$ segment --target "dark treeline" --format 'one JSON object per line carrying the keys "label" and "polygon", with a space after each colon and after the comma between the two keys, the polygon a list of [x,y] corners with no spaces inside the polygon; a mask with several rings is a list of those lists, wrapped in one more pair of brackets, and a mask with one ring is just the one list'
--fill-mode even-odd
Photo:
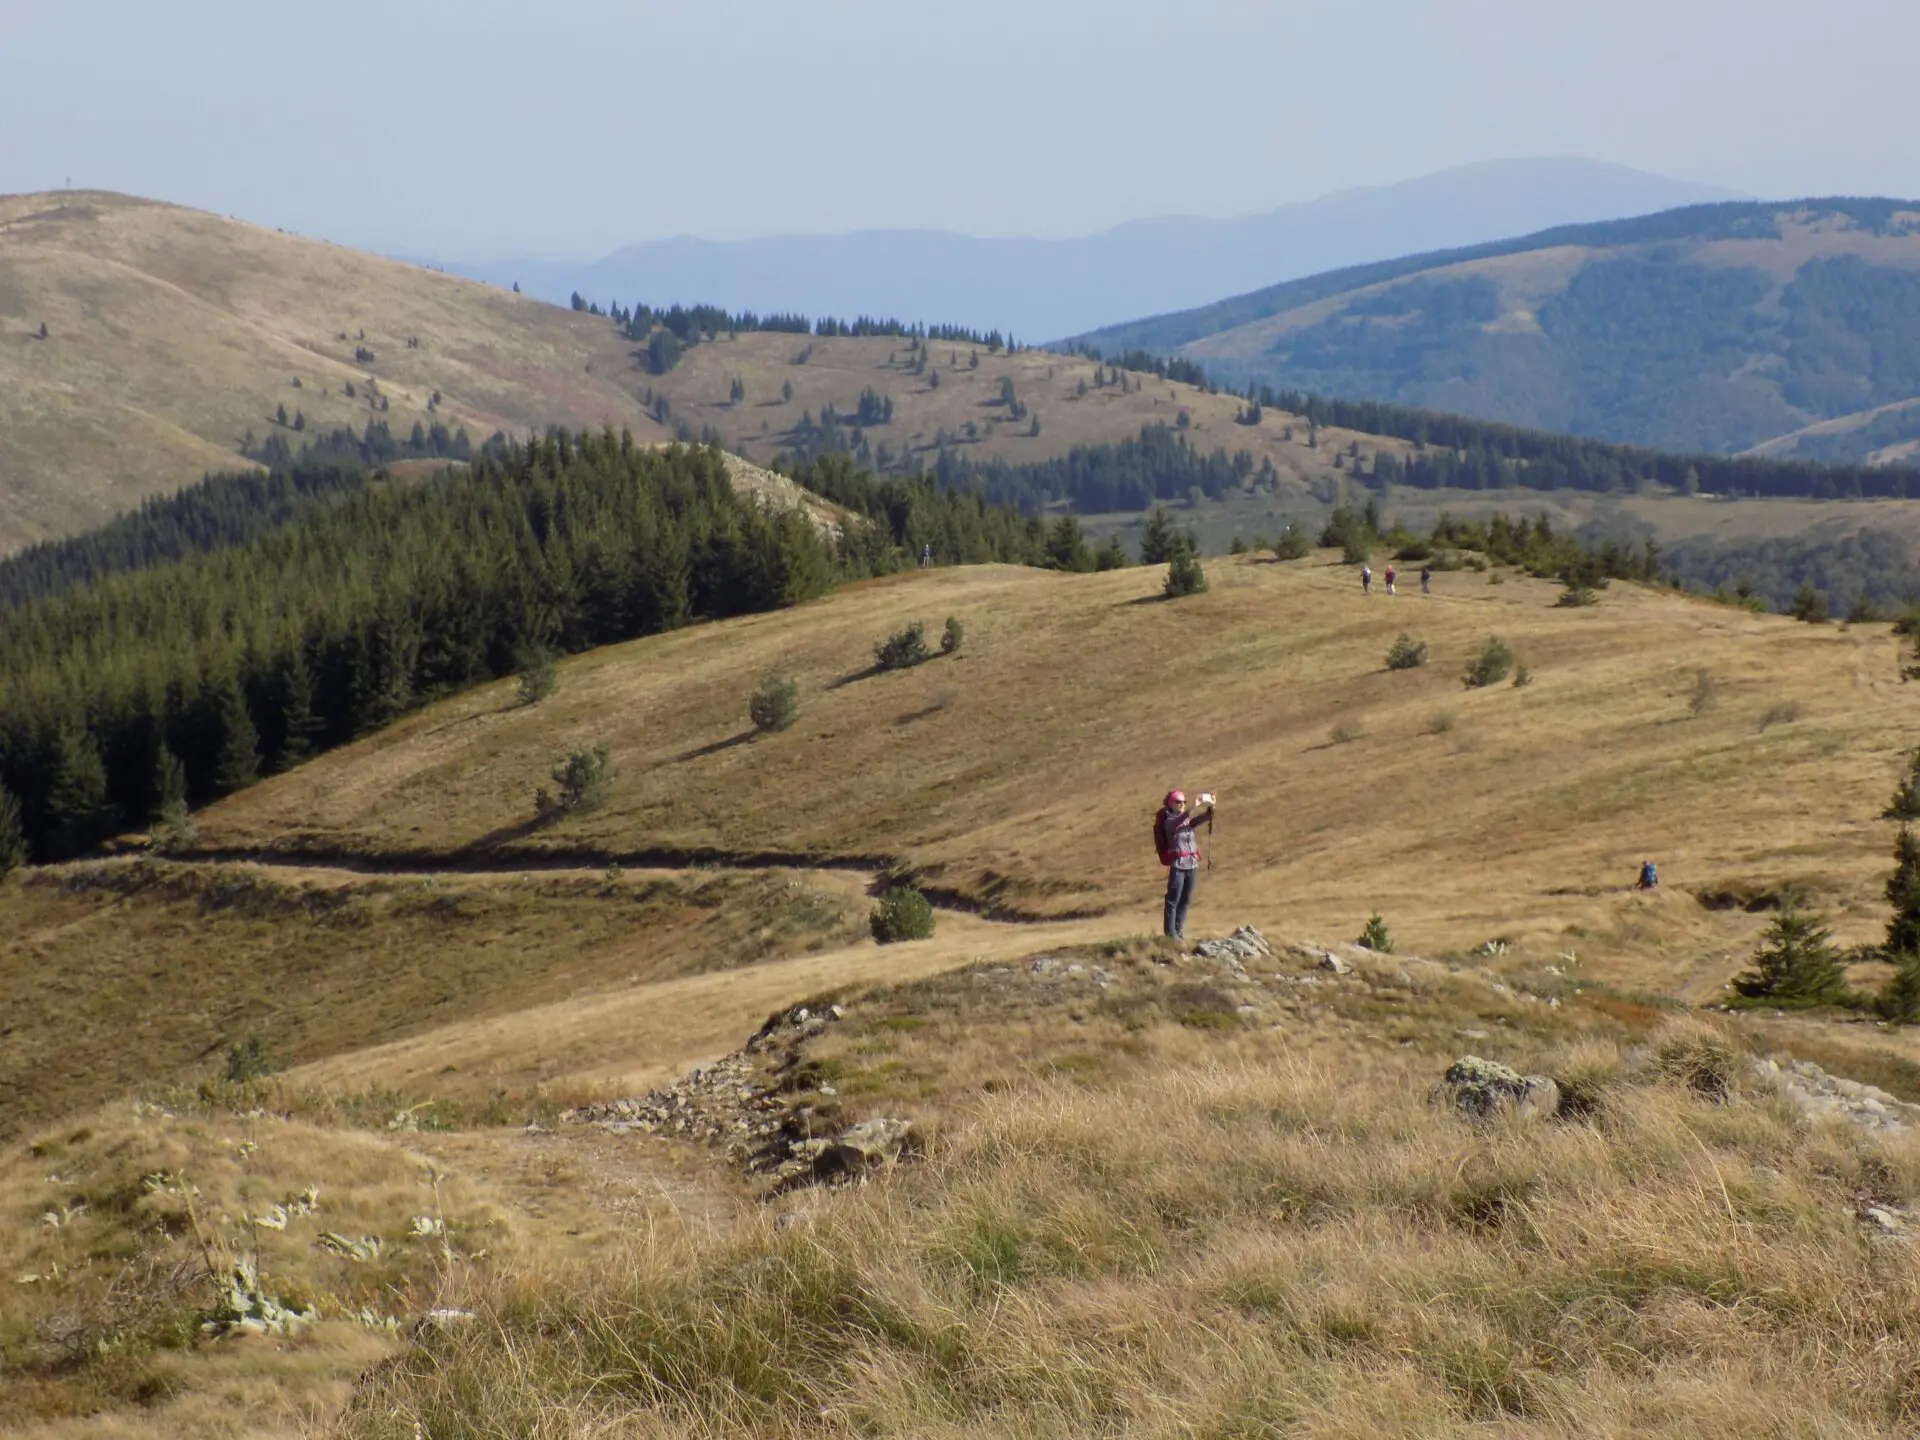
{"label": "dark treeline", "polygon": [[1098,364],[1113,364],[1124,370],[1145,374],[1152,374],[1163,380],[1192,385],[1208,393],[1218,393],[1217,388],[1209,380],[1203,368],[1196,363],[1180,356],[1163,356],[1141,349],[1131,349],[1111,358],[1091,344],[1082,343],[1072,346],[1071,353],[1093,360]]}
{"label": "dark treeline", "polygon": [[305,463],[275,472],[212,475],[169,496],[149,498],[140,507],[77,537],[40,543],[0,561],[0,609],[9,609],[97,581],[110,574],[150,569],[210,551],[242,545],[304,517],[314,509],[365,488],[367,473],[357,465]]}
{"label": "dark treeline", "polygon": [[[263,482],[279,527],[227,522],[235,542],[161,564],[99,573],[90,586],[23,603],[8,613],[0,646],[0,783],[17,798],[33,855],[46,860],[80,853],[120,828],[152,822],[172,804],[209,800],[383,725],[431,699],[519,670],[541,653],[576,651],[692,622],[801,602],[843,579],[897,567],[904,549],[933,543],[946,561],[1036,560],[1043,549],[1040,523],[922,481],[875,482],[839,460],[823,459],[799,476],[863,518],[836,541],[797,512],[774,514],[735,494],[718,451],[636,448],[627,437],[552,434],[413,487],[351,488],[290,517],[273,486],[294,486],[291,477]],[[118,546],[138,553],[152,549],[132,516]],[[161,504],[159,530],[190,526]],[[235,481],[212,490],[239,503]]]}
{"label": "dark treeline", "polygon": [[[452,431],[438,420],[429,425],[416,421],[406,439],[396,438],[385,419],[369,419],[360,434],[345,426],[304,438],[296,449],[280,432],[271,433],[264,442],[255,442],[250,435],[242,446],[242,454],[276,470],[294,465],[333,462],[371,467],[409,459],[441,459],[468,461],[475,449],[464,426]],[[498,450],[506,441],[497,431],[490,443]]]}
{"label": "dark treeline", "polygon": [[1021,465],[994,460],[975,461],[945,450],[935,465],[935,476],[944,486],[977,488],[991,501],[1035,512],[1050,502],[1065,501],[1084,514],[1144,510],[1161,499],[1190,499],[1194,491],[1215,499],[1258,474],[1271,478],[1272,470],[1257,471],[1251,453],[1242,449],[1230,457],[1223,448],[1206,453],[1192,446],[1179,430],[1160,422],[1144,425],[1138,437],[1114,444],[1076,445],[1064,457]]}
{"label": "dark treeline", "polygon": [[731,312],[720,306],[676,304],[661,310],[642,303],[623,308],[616,300],[605,309],[576,292],[572,296],[573,310],[609,317],[635,343],[646,346],[649,368],[655,374],[669,373],[685,349],[724,335],[731,338],[743,333],[769,332],[828,338],[893,337],[924,341],[978,345],[993,351],[1016,348],[1013,339],[996,330],[982,331],[951,324],[910,323],[893,318],[860,316],[851,321],[829,316],[812,319],[796,313],[779,313],[762,316],[751,311]]}
{"label": "dark treeline", "polygon": [[1334,426],[1413,442],[1417,452],[1403,460],[1385,454],[1376,458],[1374,475],[1379,482],[1426,488],[1483,489],[1513,487],[1548,490],[1630,491],[1655,482],[1677,492],[1746,497],[1836,499],[1870,497],[1907,498],[1910,480],[1920,493],[1920,478],[1903,469],[1663,452],[1372,401],[1345,401],[1259,386],[1247,396],[1262,406],[1305,416],[1313,426]]}

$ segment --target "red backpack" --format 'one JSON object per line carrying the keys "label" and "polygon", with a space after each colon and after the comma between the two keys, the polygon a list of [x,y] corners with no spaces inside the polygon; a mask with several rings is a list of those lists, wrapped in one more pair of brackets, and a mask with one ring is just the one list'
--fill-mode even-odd
{"label": "red backpack", "polygon": [[1171,867],[1176,857],[1175,852],[1170,844],[1165,823],[1165,811],[1156,812],[1154,823],[1154,835],[1156,852],[1163,867]]}

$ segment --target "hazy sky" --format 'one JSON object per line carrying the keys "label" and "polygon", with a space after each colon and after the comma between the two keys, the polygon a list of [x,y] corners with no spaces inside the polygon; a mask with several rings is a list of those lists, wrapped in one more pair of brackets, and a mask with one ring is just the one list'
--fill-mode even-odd
{"label": "hazy sky", "polygon": [[0,193],[80,185],[138,192],[373,248],[473,259],[517,251],[590,256],[629,241],[685,232],[717,237],[888,226],[950,227],[978,234],[1070,234],[1153,213],[1241,213],[1480,160],[1531,155],[1583,155],[1762,194],[1920,193],[1920,0],[1338,0],[1263,4],[1210,0],[541,0],[0,0]]}

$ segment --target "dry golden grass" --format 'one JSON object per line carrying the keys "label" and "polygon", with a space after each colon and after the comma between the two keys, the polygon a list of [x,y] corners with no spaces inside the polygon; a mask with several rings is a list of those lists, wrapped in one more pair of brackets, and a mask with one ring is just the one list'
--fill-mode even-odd
{"label": "dry golden grass", "polygon": [[[1091,389],[1092,363],[1042,352],[981,354],[978,370],[967,367],[972,347],[934,347],[942,386],[905,373],[905,341],[757,334],[696,346],[668,377],[652,377],[612,322],[395,261],[163,203],[85,191],[0,197],[0,474],[0,553],[84,528],[212,470],[235,468],[243,435],[273,433],[277,405],[305,415],[309,434],[380,417],[402,438],[416,422],[466,426],[476,444],[498,428],[514,434],[553,425],[629,427],[641,441],[667,440],[673,427],[716,428],[747,458],[767,462],[788,443],[783,433],[829,404],[850,415],[867,387],[895,398],[895,422],[870,432],[875,446],[928,448],[943,428],[961,453],[1023,462],[1063,455],[1073,444],[1119,441],[1188,410],[1196,445],[1271,457],[1291,494],[1303,478],[1331,475],[1334,451],[1353,436],[1325,430],[1320,451],[1281,439],[1283,416],[1258,429],[1233,425],[1234,399],[1149,380],[1137,391]],[[997,405],[1004,378],[1043,419],[1037,439]],[[390,408],[371,410],[365,381],[372,376]],[[665,426],[651,417],[657,395],[672,407]],[[728,402],[733,378],[749,387],[741,405]],[[371,365],[354,358],[362,344],[376,353]],[[792,362],[810,344],[808,364]]]}
{"label": "dry golden grass", "polygon": [[1389,1051],[1317,1046],[1269,1029],[1232,1040],[1182,1027],[1145,1032],[1128,1076],[1038,1078],[961,1103],[925,1162],[870,1187],[805,1200],[721,1235],[659,1224],[589,1267],[513,1268],[470,1293],[486,1324],[420,1345],[358,1396],[343,1433],[370,1437],[599,1434],[1043,1435],[1126,1434],[1876,1435],[1906,1432],[1920,1414],[1916,1276],[1907,1247],[1878,1240],[1856,1218],[1860,1205],[1903,1201],[1920,1181],[1916,1147],[1815,1128],[1764,1094],[1712,1105],[1591,1038],[1559,1056],[1605,1084],[1603,1107],[1591,1122],[1470,1127],[1427,1102],[1433,1069]]}
{"label": "dry golden grass", "polygon": [[[628,426],[642,440],[667,437],[641,406],[630,349],[608,322],[405,264],[170,205],[95,192],[0,197],[0,472],[10,477],[0,496],[0,552],[96,524],[148,496],[242,464],[236,452],[248,429],[261,439],[273,431],[276,406],[305,413],[309,431],[382,419],[403,439],[416,421],[466,427],[477,444],[498,428],[516,432],[552,424]],[[364,381],[372,375],[389,401],[386,413],[371,411]],[[361,344],[377,355],[370,366],[354,359]],[[426,408],[435,390],[443,399],[432,415]]]}
{"label": "dry golden grass", "polygon": [[[64,1287],[0,1289],[8,1364],[44,1365],[59,1334],[109,1335],[94,1359],[38,1378],[0,1421],[42,1436],[285,1433],[301,1412],[350,1435],[841,1434],[1882,1434],[1913,1426],[1920,1355],[1910,1250],[1869,1236],[1859,1208],[1920,1200],[1915,1142],[1816,1128],[1760,1091],[1715,1106],[1661,1076],[1661,1047],[1771,1048],[1920,1095],[1913,1044],[1869,1025],[1757,1015],[1644,1043],[1679,1001],[1711,1001],[1748,957],[1767,895],[1793,884],[1832,912],[1843,942],[1876,935],[1892,827],[1877,818],[1912,736],[1886,627],[1810,627],[1618,583],[1590,610],[1556,609],[1549,584],[1444,573],[1433,596],[1361,597],[1351,570],[1309,562],[1210,561],[1207,595],[1159,604],[1156,570],[1076,577],[1006,569],[944,570],[863,584],[798,610],[692,629],[568,660],[551,699],[520,707],[501,686],[446,702],[201,814],[206,845],[274,853],[272,865],[111,862],[29,874],[0,887],[6,1093],[27,1097],[36,1144],[0,1155],[8,1268],[43,1275],[53,1245],[90,1258]],[[390,1345],[341,1319],[366,1274],[306,1245],[273,1252],[268,1274],[333,1295],[318,1333],[291,1345],[158,1346],[203,1309],[176,1225],[96,1200],[127,1176],[186,1169],[223,1212],[322,1168],[356,1231],[404,1238],[428,1162],[504,1243],[486,1266],[408,1268],[384,1313],[472,1303],[481,1323],[401,1350],[335,1425],[350,1378]],[[670,1139],[516,1128],[568,1101],[632,1092],[735,1048],[768,1012],[826,994],[851,1004],[782,1083],[825,1122],[906,1113],[926,1128],[929,1158],[872,1186],[757,1203],[715,1153]],[[1194,927],[1332,944],[1383,912],[1399,947],[1338,980],[1286,956],[1240,980],[1126,934],[1156,928],[1159,885],[1145,821],[1169,782],[1223,794]],[[894,861],[1000,918],[943,911],[933,940],[879,949],[860,936],[871,871],[642,871],[696,853]],[[1546,1070],[1599,1103],[1584,1120],[1473,1129],[1426,1103],[1433,1079],[1463,1049]],[[620,770],[605,808],[531,830],[532,792],[558,753],[605,737]],[[865,675],[873,643],[907,620],[966,622],[965,651],[906,673]],[[195,1088],[246,1028],[282,1041],[294,1068],[248,1089]],[[745,701],[770,667],[800,680],[797,726],[748,742]],[[1459,672],[1492,633],[1534,671],[1531,686],[1465,690]],[[173,1118],[98,1105],[136,1084],[170,1080]],[[1038,951],[1111,973],[1110,987],[1018,963]],[[1401,630],[1430,645],[1424,670],[1381,669]],[[97,1229],[32,1228],[55,1198]],[[1649,854],[1667,883],[1653,896],[1627,889]],[[366,874],[359,859],[445,872]],[[1718,703],[1692,714],[1702,667]]]}
{"label": "dry golden grass", "polygon": [[[1590,610],[1555,609],[1556,587],[1514,576],[1498,587],[1467,573],[1440,575],[1434,596],[1362,597],[1350,570],[1321,561],[1210,561],[1211,592],[1175,603],[1148,603],[1160,586],[1151,569],[1088,577],[993,569],[945,570],[858,586],[803,609],[649,639],[568,661],[552,701],[515,709],[500,688],[473,693],[237,797],[202,817],[210,845],[404,853],[450,849],[508,831],[531,814],[533,791],[557,753],[603,738],[621,770],[606,808],[514,842],[514,848],[636,855],[665,846],[897,858],[934,883],[1026,915],[1106,914],[1120,928],[1155,928],[1160,872],[1143,837],[1157,797],[1173,783],[1222,793],[1213,871],[1201,880],[1199,925],[1259,924],[1276,933],[1347,939],[1378,909],[1408,951],[1461,952],[1496,934],[1538,960],[1571,949],[1615,983],[1710,999],[1740,964],[1764,917],[1700,904],[1701,892],[1797,883],[1838,914],[1842,940],[1868,939],[1884,913],[1878,891],[1892,832],[1877,816],[1909,740],[1896,642],[1885,627],[1815,628],[1618,583]],[[859,678],[875,640],[915,617],[935,626],[950,613],[967,623],[967,650],[912,671]],[[735,746],[754,679],[770,667],[794,674],[802,688],[799,723],[785,734]],[[1498,634],[1534,672],[1531,686],[1464,691],[1459,674],[1487,636]],[[1380,658],[1403,629],[1431,646],[1425,669],[1387,673]],[[1644,857],[1659,859],[1668,888],[1646,897],[1627,888]],[[1719,705],[1696,719],[1688,701],[1702,666],[1715,676]],[[1344,716],[1365,715],[1364,736],[1329,746],[1329,728]],[[1803,718],[1758,730],[1762,714],[1790,701]],[[1456,723],[1435,735],[1430,717],[1444,706]]]}
{"label": "dry golden grass", "polygon": [[[478,1256],[509,1254],[513,1241],[507,1217],[457,1176],[446,1176],[389,1140],[328,1131],[263,1115],[171,1115],[151,1107],[117,1106],[74,1122],[0,1162],[0,1271],[8,1288],[0,1346],[0,1428],[10,1434],[167,1436],[223,1434],[286,1434],[339,1408],[352,1373],[397,1350],[403,1335],[383,1322],[417,1317]],[[300,1339],[242,1336],[207,1348],[200,1332],[202,1319],[217,1308],[218,1283],[237,1259],[253,1265],[263,1293],[298,1311],[313,1306],[324,1318]],[[376,1236],[379,1251],[355,1258],[321,1243],[329,1233],[358,1243]],[[90,1415],[106,1423],[97,1431],[82,1423]]]}
{"label": "dry golden grass", "polygon": [[[10,1036],[0,1056],[0,1137],[9,1137],[133,1088],[195,1080],[222,1068],[226,1049],[252,1033],[264,1037],[281,1064],[301,1065],[470,1022],[484,1034],[540,1006],[846,944],[865,924],[864,898],[837,883],[788,876],[724,874],[606,877],[580,874],[392,878],[110,862],[43,872],[0,890],[9,939],[0,948],[0,1029]],[[418,1072],[387,1074],[369,1066],[350,1086],[481,1104],[500,1091],[531,1096],[560,1074],[556,1052],[532,1045],[486,1065],[446,1052]],[[646,1047],[631,1039],[621,1053],[630,1064]]]}

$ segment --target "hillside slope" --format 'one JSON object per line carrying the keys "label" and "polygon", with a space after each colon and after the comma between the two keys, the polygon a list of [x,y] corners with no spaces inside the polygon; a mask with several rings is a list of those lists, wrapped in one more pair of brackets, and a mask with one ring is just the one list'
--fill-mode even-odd
{"label": "hillside slope", "polygon": [[[987,567],[908,572],[777,613],[690,627],[564,661],[552,696],[524,705],[505,683],[447,700],[200,812],[198,854],[41,867],[0,885],[0,1088],[20,1102],[0,1118],[0,1361],[0,1428],[49,1435],[548,1433],[1082,1434],[1157,1415],[1183,1433],[1259,1433],[1294,1423],[1414,1436],[1513,1423],[1543,1434],[1737,1434],[1755,1402],[1811,1433],[1888,1434],[1920,1355],[1910,1251],[1886,1238],[1920,1213],[1914,1133],[1801,1115],[1738,1047],[1812,1056],[1920,1097],[1912,1034],[1818,1017],[1676,1022],[1675,1010],[1717,1000],[1789,889],[1823,908],[1843,944],[1878,938],[1893,824],[1878,817],[1913,733],[1889,628],[1813,626],[1617,582],[1591,608],[1556,607],[1557,587],[1506,573],[1440,572],[1432,595],[1368,596],[1325,554],[1298,562],[1208,561],[1211,591],[1163,604],[1155,568],[1077,575]],[[1277,945],[1243,967],[1162,946],[1147,820],[1169,782],[1222,793],[1191,931],[1259,924]],[[1561,1116],[1472,1125],[1428,1099],[1464,1050],[1561,1078]],[[768,1174],[859,1121],[910,1118],[925,1154],[862,1185],[811,1189]],[[617,770],[603,807],[536,824],[533,795],[558,757],[602,740]],[[942,902],[933,938],[880,948],[859,934],[871,893],[905,869]],[[318,1315],[272,1340],[211,1341],[238,1260],[247,1291]],[[962,649],[904,673],[870,673],[871,644],[906,620],[966,622]],[[798,723],[754,739],[744,702],[770,668],[799,681]],[[1511,644],[1532,683],[1466,691],[1460,671],[1491,633]],[[1403,630],[1429,643],[1427,667],[1389,673],[1382,657]],[[1375,911],[1393,931],[1393,954],[1343,945]],[[1629,888],[1648,856],[1667,882],[1652,895]]]}
{"label": "hillside slope", "polygon": [[666,438],[639,401],[631,357],[604,323],[484,285],[180,207],[95,191],[0,197],[0,552],[83,528],[212,470],[240,467],[243,440],[281,433],[296,446],[303,437],[276,424],[277,410],[303,418],[308,432],[380,421],[403,439],[416,423],[466,429],[476,445],[496,430],[521,431],[550,424],[630,426],[638,439]]}
{"label": "hillside slope", "polygon": [[[173,206],[103,193],[0,198],[0,552],[75,532],[212,470],[242,466],[241,444],[277,434],[295,448],[319,432],[383,422],[401,440],[418,424],[464,428],[475,445],[497,430],[628,427],[642,443],[711,432],[761,464],[809,444],[808,425],[830,406],[851,424],[864,390],[894,401],[892,421],[865,428],[872,451],[885,444],[897,463],[933,465],[941,453],[1020,464],[1063,456],[1076,444],[1116,443],[1187,412],[1196,448],[1248,451],[1255,468],[1269,458],[1294,495],[1333,474],[1335,448],[1358,437],[1327,432],[1325,449],[1310,450],[1304,428],[1289,441],[1279,415],[1264,428],[1234,426],[1236,401],[1180,384],[1097,387],[1095,365],[1075,357],[935,343],[926,371],[910,374],[905,340],[880,337],[820,339],[757,332],[697,345],[664,377],[647,374],[644,355],[611,321],[427,270]],[[1009,382],[1024,410],[1017,419],[1000,401]],[[306,424],[299,433],[275,423],[280,407]]]}
{"label": "hillside slope", "polygon": [[[217,849],[422,864],[504,839],[522,857],[814,857],[901,864],[971,902],[1022,916],[1105,915],[1132,929],[1150,927],[1158,878],[1144,823],[1169,783],[1220,790],[1224,799],[1207,915],[1355,932],[1373,908],[1405,922],[1413,947],[1467,947],[1494,933],[1551,938],[1580,925],[1641,966],[1684,938],[1709,994],[1723,976],[1701,952],[1751,930],[1681,899],[1646,912],[1619,892],[1649,851],[1686,890],[1793,880],[1868,917],[1886,840],[1874,819],[1908,731],[1895,642],[1886,627],[1819,628],[1619,583],[1591,610],[1556,608],[1550,583],[1451,571],[1435,577],[1435,594],[1362,597],[1352,570],[1320,561],[1210,561],[1211,593],[1161,605],[1153,569],[1087,576],[974,566],[873,581],[796,609],[606,648],[568,662],[555,698],[527,709],[498,686],[437,707],[232,798],[203,815],[204,844]],[[599,740],[608,742],[621,775],[604,810],[532,830],[533,794],[557,754]],[[949,613],[967,627],[962,653],[901,674],[867,674],[873,642],[915,618],[936,631]],[[775,667],[800,683],[800,722],[786,734],[751,740],[744,704],[756,678]],[[1490,634],[1503,637],[1535,675],[1526,689],[1463,690],[1460,672]],[[1402,629],[1430,643],[1431,665],[1389,674],[1381,657]],[[1688,698],[1704,665],[1719,684],[1715,713],[1689,720]]]}
{"label": "hillside slope", "polygon": [[[1324,394],[1376,398],[1669,449],[1740,451],[1823,421],[1920,397],[1920,350],[1912,339],[1920,313],[1920,205],[1890,200],[1811,200],[1693,207],[1635,220],[1557,229],[1511,241],[1349,269],[1267,288],[1195,310],[1103,329],[1084,338],[1110,351],[1135,345],[1200,361],[1219,380],[1261,380]],[[1819,458],[1857,460],[1912,438],[1908,417],[1853,444],[1779,448]]]}

